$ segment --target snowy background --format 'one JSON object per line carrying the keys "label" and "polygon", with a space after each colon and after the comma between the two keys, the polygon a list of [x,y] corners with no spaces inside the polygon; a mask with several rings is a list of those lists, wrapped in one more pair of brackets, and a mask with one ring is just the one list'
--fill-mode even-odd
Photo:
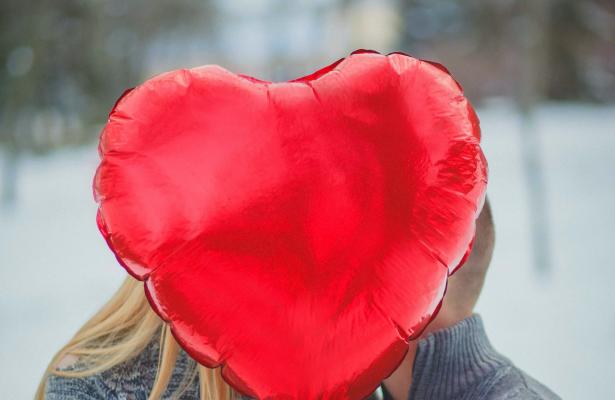
{"label": "snowy background", "polygon": [[[537,110],[536,119],[545,171],[552,269],[541,273],[532,266],[527,194],[522,165],[520,122],[508,102],[493,101],[478,110],[483,130],[483,144],[490,166],[490,195],[496,227],[497,242],[491,269],[478,307],[494,346],[566,399],[613,399],[615,318],[613,247],[615,216],[615,107],[574,104],[543,105]],[[96,207],[91,195],[90,184],[97,162],[96,148],[93,144],[76,151],[59,151],[50,156],[22,159],[19,205],[2,210],[0,232],[0,399],[30,399],[43,370],[54,353],[113,292],[125,276],[97,231],[94,219]]]}

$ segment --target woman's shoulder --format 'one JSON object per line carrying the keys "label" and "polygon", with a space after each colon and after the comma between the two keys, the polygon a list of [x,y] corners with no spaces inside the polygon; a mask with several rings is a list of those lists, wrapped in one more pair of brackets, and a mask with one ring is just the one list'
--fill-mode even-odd
{"label": "woman's shoulder", "polygon": [[[91,375],[80,377],[68,377],[51,373],[47,379],[45,391],[45,400],[57,400],[61,399],[78,400],[108,399],[113,400],[146,400],[154,383],[158,366],[159,356],[159,339],[155,336],[138,355],[111,368]],[[163,398],[170,398],[176,391],[185,388],[180,399],[198,399],[198,380],[194,371],[196,364],[185,352],[180,351],[176,364]],[[58,367],[61,371],[74,371],[81,369],[80,361],[72,356],[61,361]]]}
{"label": "woman's shoulder", "polygon": [[[69,377],[51,374],[46,381],[45,400],[96,400],[100,399],[119,400],[146,400],[154,383],[158,367],[159,355],[159,337],[155,336],[138,355],[105,371],[82,377]],[[197,363],[181,349],[167,388],[162,398],[166,399],[173,398],[173,394],[183,390],[179,399],[186,400],[199,400],[198,374],[196,370]],[[61,361],[57,368],[63,371],[75,371],[83,367],[75,356],[68,356]],[[384,397],[380,386],[367,400],[379,400]],[[242,395],[241,399],[251,399]]]}

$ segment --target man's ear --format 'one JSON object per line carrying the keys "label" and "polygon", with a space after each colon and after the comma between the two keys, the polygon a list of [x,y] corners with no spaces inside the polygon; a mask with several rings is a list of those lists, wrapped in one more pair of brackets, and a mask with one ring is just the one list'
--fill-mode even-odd
{"label": "man's ear", "polygon": [[490,202],[486,197],[483,208],[476,221],[476,233],[474,247],[468,260],[469,262],[472,257],[473,268],[481,270],[484,275],[489,267],[493,254],[495,243],[495,229]]}

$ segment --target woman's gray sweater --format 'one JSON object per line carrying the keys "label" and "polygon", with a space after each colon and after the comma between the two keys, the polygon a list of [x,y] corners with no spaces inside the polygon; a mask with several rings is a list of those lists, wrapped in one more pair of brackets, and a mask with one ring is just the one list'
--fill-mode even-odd
{"label": "woman's gray sweater", "polygon": [[[557,395],[516,367],[511,361],[494,350],[487,338],[481,318],[477,313],[449,328],[432,333],[419,341],[414,366],[409,400],[430,399],[437,400],[482,400],[501,399],[512,400],[529,399],[533,400],[560,399]],[[96,399],[117,400],[146,400],[156,374],[159,347],[158,340],[153,340],[139,356],[102,373],[84,378],[65,378],[52,375],[48,380],[46,390],[46,400],[92,400]],[[190,377],[196,363],[182,351],[179,357],[168,387],[163,398],[170,399],[173,393],[181,386],[183,377]],[[198,399],[199,388],[198,375],[193,376],[180,399]],[[382,384],[368,399],[392,400]]]}

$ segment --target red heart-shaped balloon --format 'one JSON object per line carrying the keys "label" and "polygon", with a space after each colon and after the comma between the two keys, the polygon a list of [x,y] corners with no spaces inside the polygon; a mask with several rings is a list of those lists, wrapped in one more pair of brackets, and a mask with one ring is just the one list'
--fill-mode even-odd
{"label": "red heart-shaped balloon", "polygon": [[306,77],[278,84],[232,73],[216,65],[173,71],[154,77],[124,95],[114,107],[99,140],[100,164],[93,184],[99,206],[98,225],[114,254],[131,275],[145,282],[146,293],[154,310],[171,325],[175,338],[192,357],[209,368],[221,365],[224,378],[243,394],[264,399],[357,399],[367,396],[398,366],[408,349],[407,341],[419,335],[436,313],[444,294],[448,275],[465,259],[471,246],[477,216],[484,201],[488,166],[481,150],[478,119],[459,86],[444,67],[399,53],[383,54],[362,49]]}

